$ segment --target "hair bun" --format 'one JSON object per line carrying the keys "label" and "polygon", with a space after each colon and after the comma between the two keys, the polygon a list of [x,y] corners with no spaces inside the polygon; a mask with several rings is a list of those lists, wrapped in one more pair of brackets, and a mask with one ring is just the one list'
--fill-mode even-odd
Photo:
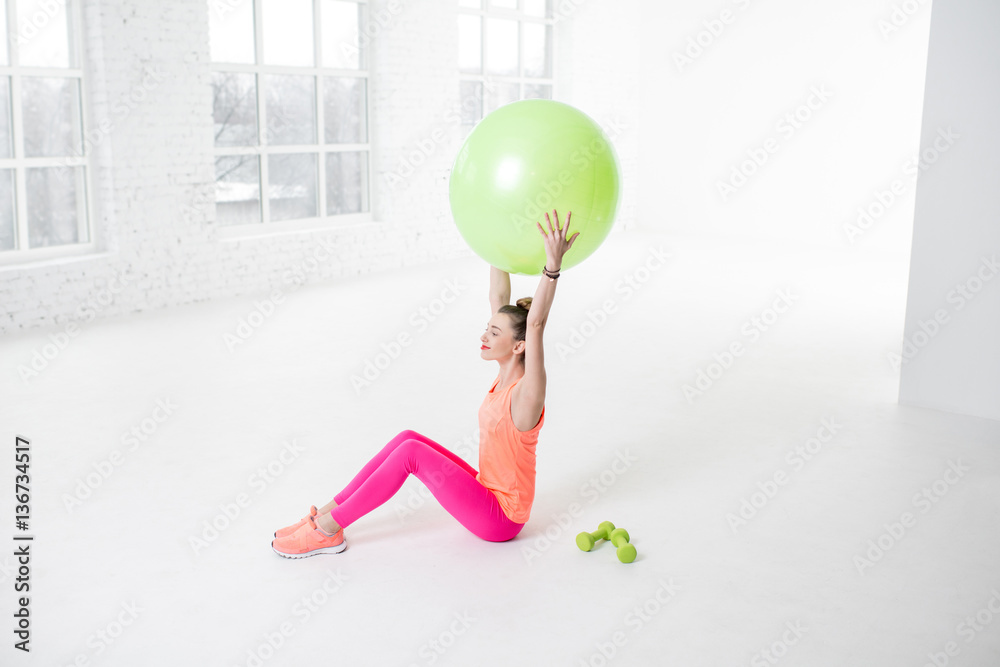
{"label": "hair bun", "polygon": [[532,297],[524,297],[516,301],[516,305],[520,308],[525,310],[529,310],[532,302]]}

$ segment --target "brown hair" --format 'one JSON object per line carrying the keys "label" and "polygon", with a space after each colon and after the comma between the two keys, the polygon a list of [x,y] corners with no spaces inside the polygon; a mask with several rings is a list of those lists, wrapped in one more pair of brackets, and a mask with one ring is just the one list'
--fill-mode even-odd
{"label": "brown hair", "polygon": [[[506,305],[501,307],[497,312],[506,314],[512,322],[512,333],[515,341],[524,341],[526,337],[527,316],[532,302],[532,297],[526,297],[517,300],[515,305]],[[524,358],[522,353],[521,357],[522,363]]]}

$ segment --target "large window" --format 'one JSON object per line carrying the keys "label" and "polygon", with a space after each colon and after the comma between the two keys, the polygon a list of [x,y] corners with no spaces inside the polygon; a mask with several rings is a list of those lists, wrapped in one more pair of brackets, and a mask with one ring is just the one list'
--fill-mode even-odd
{"label": "large window", "polygon": [[553,82],[552,68],[553,36],[552,0],[458,0],[460,94],[463,124],[473,124],[498,107],[520,99],[537,98],[551,99]]}
{"label": "large window", "polygon": [[364,0],[209,0],[211,57],[213,64],[214,129],[217,222],[221,225],[255,225],[360,214],[369,212],[368,65],[363,40],[368,5]]}
{"label": "large window", "polygon": [[39,257],[90,245],[91,235],[87,203],[88,181],[87,148],[84,141],[83,94],[79,31],[79,5],[71,0],[56,2],[41,0],[0,0],[0,261]]}

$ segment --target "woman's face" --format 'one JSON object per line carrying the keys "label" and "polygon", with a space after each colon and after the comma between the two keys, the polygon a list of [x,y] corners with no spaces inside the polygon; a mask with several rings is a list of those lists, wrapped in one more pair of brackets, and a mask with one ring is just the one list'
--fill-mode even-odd
{"label": "woman's face", "polygon": [[511,320],[507,315],[497,312],[488,322],[485,330],[480,338],[481,344],[481,358],[485,360],[500,360],[508,358],[512,355],[522,353],[524,348],[524,341],[515,341],[512,332]]}

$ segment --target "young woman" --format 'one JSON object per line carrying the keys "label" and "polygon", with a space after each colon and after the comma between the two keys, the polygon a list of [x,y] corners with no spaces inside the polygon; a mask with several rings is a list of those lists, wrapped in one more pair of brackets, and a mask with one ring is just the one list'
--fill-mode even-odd
{"label": "young woman", "polygon": [[498,362],[499,372],[479,410],[480,438],[479,471],[439,444],[413,431],[402,431],[377,454],[332,501],[318,510],[314,505],[302,520],[276,532],[271,546],[279,556],[299,558],[325,553],[339,553],[346,548],[343,529],[393,496],[411,473],[422,481],[444,508],[472,533],[485,540],[499,542],[515,538],[529,517],[535,487],[535,446],[543,423],[546,382],[543,355],[543,331],[552,302],[563,256],[569,250],[579,233],[567,238],[572,213],[568,213],[563,227],[555,210],[551,218],[546,212],[547,229],[536,223],[544,239],[547,262],[533,299],[525,298],[510,306],[510,274],[491,266],[490,304],[493,314],[481,338],[481,358]]}

